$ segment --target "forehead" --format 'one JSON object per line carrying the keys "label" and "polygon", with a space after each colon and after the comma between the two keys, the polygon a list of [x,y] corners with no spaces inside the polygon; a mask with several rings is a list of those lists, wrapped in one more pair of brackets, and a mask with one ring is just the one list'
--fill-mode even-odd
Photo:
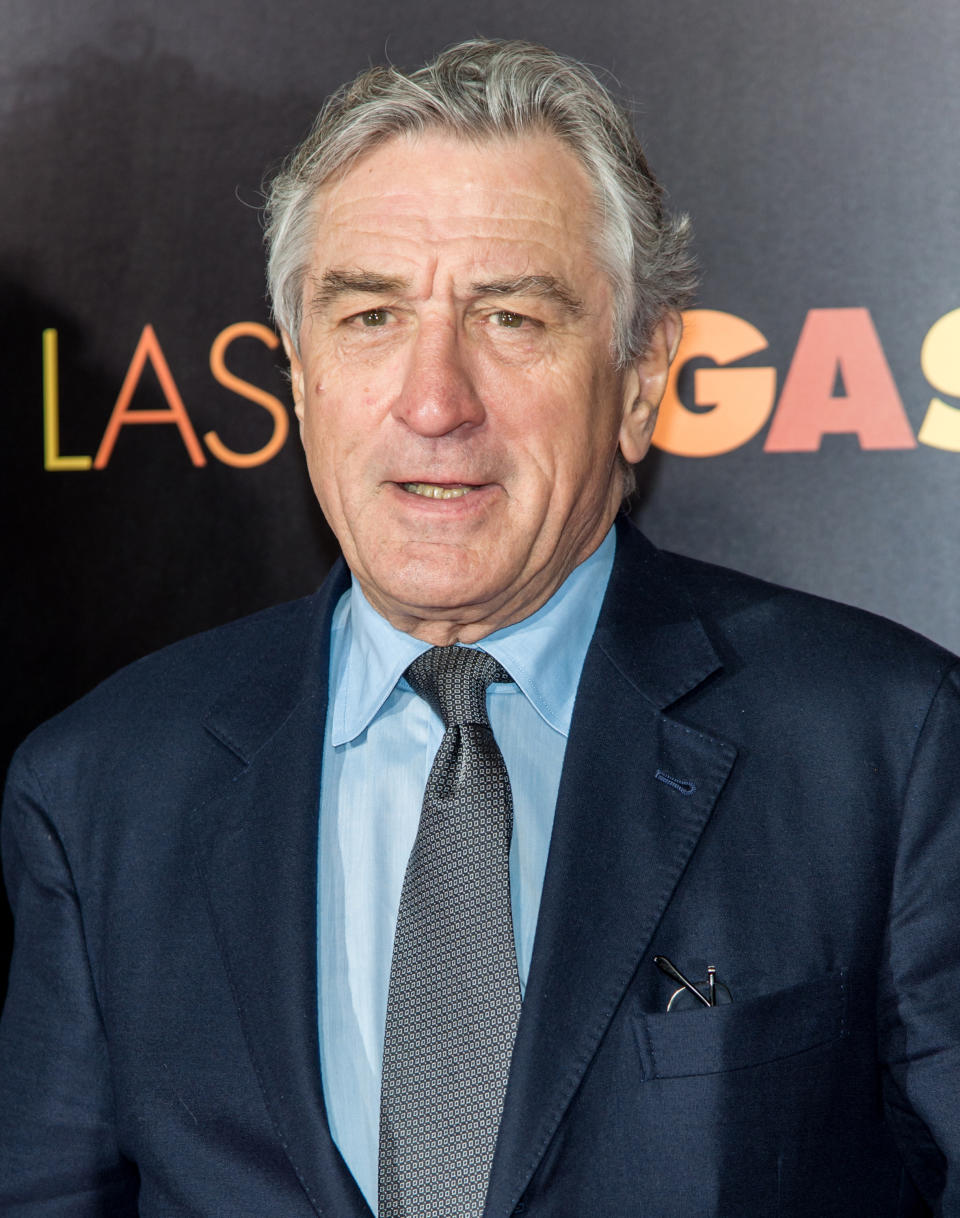
{"label": "forehead", "polygon": [[419,136],[395,136],[366,155],[343,175],[319,191],[315,199],[316,226],[312,263],[315,270],[353,259],[421,260],[426,256],[465,262],[496,260],[505,270],[528,271],[532,262],[553,261],[590,275],[595,269],[591,239],[595,226],[594,197],[587,177],[574,153],[553,135],[536,134],[472,141],[443,132],[427,132]]}

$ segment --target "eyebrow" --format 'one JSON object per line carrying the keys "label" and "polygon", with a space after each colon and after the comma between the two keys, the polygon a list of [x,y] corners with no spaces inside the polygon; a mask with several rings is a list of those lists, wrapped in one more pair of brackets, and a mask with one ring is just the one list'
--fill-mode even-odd
{"label": "eyebrow", "polygon": [[385,277],[371,272],[335,269],[326,271],[321,279],[314,279],[310,304],[311,312],[318,312],[344,295],[352,293],[364,293],[374,295],[388,295],[395,294],[409,287],[409,280]]}
{"label": "eyebrow", "polygon": [[552,275],[542,274],[522,275],[513,279],[471,284],[472,293],[483,296],[530,296],[544,298],[555,301],[571,314],[580,315],[584,310],[583,302],[561,281]]}
{"label": "eyebrow", "polygon": [[[334,269],[326,271],[321,279],[314,279],[310,307],[312,312],[319,312],[345,294],[362,293],[373,295],[392,295],[409,288],[410,281],[403,278],[386,277],[372,272]],[[569,313],[577,317],[584,312],[584,304],[560,279],[548,274],[529,274],[508,279],[472,283],[471,293],[478,296],[531,296],[553,300]]]}

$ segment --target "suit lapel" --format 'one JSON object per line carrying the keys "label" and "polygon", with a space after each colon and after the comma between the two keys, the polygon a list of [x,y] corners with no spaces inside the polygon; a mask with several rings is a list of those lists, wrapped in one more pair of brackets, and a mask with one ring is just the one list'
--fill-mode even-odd
{"label": "suit lapel", "polygon": [[273,653],[262,658],[242,687],[232,690],[209,711],[204,725],[244,763],[230,785],[195,813],[198,861],[217,937],[266,1105],[292,1165],[317,1214],[369,1216],[369,1211],[329,1134],[320,1082],[317,1009],[316,884],[319,777],[327,696],[330,617],[347,580],[341,564],[318,594],[313,631],[302,647],[289,637],[281,639]]}
{"label": "suit lapel", "polygon": [[632,528],[620,528],[614,571],[579,686],[561,783],[531,967],[519,1028],[486,1209],[487,1218],[510,1215],[537,1166],[643,956],[733,764],[734,748],[667,717],[662,710],[716,671],[720,663],[688,599],[663,570],[665,560]]}

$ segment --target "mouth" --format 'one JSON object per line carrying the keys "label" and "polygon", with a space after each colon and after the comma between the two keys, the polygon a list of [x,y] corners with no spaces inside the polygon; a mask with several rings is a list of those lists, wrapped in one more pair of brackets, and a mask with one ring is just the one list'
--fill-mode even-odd
{"label": "mouth", "polygon": [[399,484],[404,491],[425,498],[446,500],[463,498],[468,494],[480,488],[465,484],[439,484],[420,482],[407,482]]}

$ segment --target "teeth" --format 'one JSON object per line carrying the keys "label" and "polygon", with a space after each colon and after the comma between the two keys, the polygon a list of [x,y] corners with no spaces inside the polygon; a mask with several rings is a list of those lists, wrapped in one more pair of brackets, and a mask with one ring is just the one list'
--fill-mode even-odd
{"label": "teeth", "polygon": [[460,486],[454,487],[423,483],[404,483],[403,489],[411,493],[426,497],[438,499],[453,499],[465,496],[472,488],[468,486]]}

